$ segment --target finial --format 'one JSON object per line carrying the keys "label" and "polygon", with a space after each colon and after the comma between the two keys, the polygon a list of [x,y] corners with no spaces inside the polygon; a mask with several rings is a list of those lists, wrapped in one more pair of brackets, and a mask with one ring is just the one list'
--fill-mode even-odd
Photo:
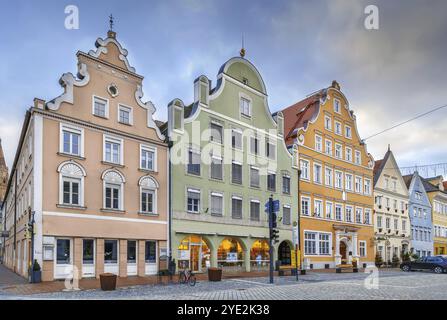
{"label": "finial", "polygon": [[340,86],[338,82],[335,80],[333,80],[332,83],[332,87],[338,90],[340,90]]}
{"label": "finial", "polygon": [[114,22],[114,18],[112,14],[109,16],[110,31],[113,31]]}
{"label": "finial", "polygon": [[242,33],[242,47],[240,51],[240,55],[243,59],[245,57],[246,51],[244,47],[244,36]]}
{"label": "finial", "polygon": [[390,152],[390,144],[388,144],[388,152]]}

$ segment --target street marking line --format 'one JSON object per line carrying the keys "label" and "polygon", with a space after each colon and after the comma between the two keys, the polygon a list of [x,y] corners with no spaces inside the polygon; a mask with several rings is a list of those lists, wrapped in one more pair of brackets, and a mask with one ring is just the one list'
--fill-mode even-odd
{"label": "street marking line", "polygon": [[236,279],[228,279],[228,281],[237,281],[242,282],[255,284],[267,286],[271,286],[273,284],[269,284],[253,281],[248,280]]}

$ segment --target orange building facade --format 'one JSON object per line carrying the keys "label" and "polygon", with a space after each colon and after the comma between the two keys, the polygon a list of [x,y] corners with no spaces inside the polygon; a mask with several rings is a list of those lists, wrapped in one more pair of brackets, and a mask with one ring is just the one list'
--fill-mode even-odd
{"label": "orange building facade", "polygon": [[343,265],[356,265],[363,267],[374,264],[374,245],[373,210],[374,206],[373,193],[373,158],[367,151],[366,146],[359,136],[354,112],[350,110],[348,100],[340,90],[339,84],[334,81],[330,87],[321,90],[282,111],[285,121],[284,128],[286,144],[291,147],[295,141],[299,145],[298,149],[301,174],[299,193],[300,207],[300,238],[301,262],[304,268],[311,269],[333,268]]}

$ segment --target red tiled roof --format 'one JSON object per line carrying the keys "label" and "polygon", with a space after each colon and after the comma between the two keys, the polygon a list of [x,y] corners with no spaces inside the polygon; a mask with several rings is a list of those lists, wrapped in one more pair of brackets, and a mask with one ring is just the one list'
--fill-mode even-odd
{"label": "red tiled roof", "polygon": [[374,166],[374,170],[373,168],[374,175],[376,174],[381,167],[383,160],[383,159],[379,160],[376,160]]}
{"label": "red tiled roof", "polygon": [[284,119],[284,133],[287,146],[292,143],[296,135],[295,130],[296,129],[304,126],[305,122],[309,121],[318,110],[321,93],[319,92],[312,95],[286,108],[282,111]]}
{"label": "red tiled roof", "polygon": [[443,184],[445,192],[446,190],[447,192],[447,181],[444,181]]}

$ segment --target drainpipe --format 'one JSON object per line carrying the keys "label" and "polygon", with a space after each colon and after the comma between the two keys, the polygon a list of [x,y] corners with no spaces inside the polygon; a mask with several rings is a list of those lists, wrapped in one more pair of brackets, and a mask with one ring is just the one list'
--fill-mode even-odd
{"label": "drainpipe", "polygon": [[7,204],[7,200],[5,199],[2,205],[2,212],[4,215],[2,216],[3,230],[2,229],[3,233],[2,237],[3,239],[2,246],[1,251],[2,249],[2,259],[1,263],[4,264],[5,262],[6,249],[5,251],[6,243],[6,236],[5,238],[6,230],[6,218]]}
{"label": "drainpipe", "polygon": [[13,242],[14,240],[13,247],[13,253],[14,251],[13,258],[13,269],[15,273],[16,271],[16,240],[17,236],[16,232],[17,226],[17,171],[16,171],[12,174],[15,174],[15,178],[14,195],[14,233]]}
{"label": "drainpipe", "polygon": [[[170,265],[172,261],[172,176],[171,149],[173,145],[173,142],[168,137],[168,188],[169,192],[168,197],[168,231],[168,239],[169,243],[168,248],[169,252],[168,257],[169,255],[168,264],[168,269],[170,269]],[[175,273],[175,268],[174,271]]]}
{"label": "drainpipe", "polygon": [[297,234],[298,239],[295,250],[296,260],[296,281],[300,280],[299,279],[298,272],[298,264],[299,264],[301,268],[301,253],[298,257],[298,250],[300,250],[301,239],[300,235],[301,231],[300,224],[300,210],[301,206],[300,195],[300,185],[301,171],[299,168],[298,173],[298,200],[298,207]]}

